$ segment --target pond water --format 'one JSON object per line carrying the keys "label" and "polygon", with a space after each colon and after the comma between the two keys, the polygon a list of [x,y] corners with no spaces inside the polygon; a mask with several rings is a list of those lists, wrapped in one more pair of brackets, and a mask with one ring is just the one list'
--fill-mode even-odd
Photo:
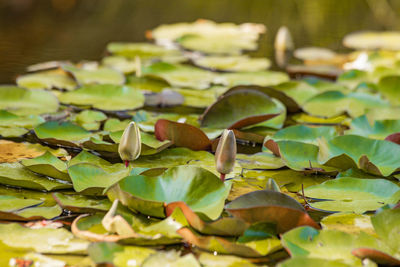
{"label": "pond water", "polygon": [[89,1],[67,0],[0,0],[0,83],[12,83],[18,74],[22,73],[27,65],[48,60],[67,59],[77,61],[84,59],[98,59],[103,55],[106,44],[111,41],[145,41],[144,32],[160,24],[184,21],[193,21],[199,18],[211,19],[220,22],[233,22],[237,23],[250,22],[264,23],[269,30],[260,41],[260,50],[254,53],[259,56],[266,56],[271,58],[273,39],[278,28],[282,25],[288,26],[292,33],[297,46],[322,46],[338,50],[342,50],[341,39],[348,32],[370,29],[375,30],[398,30],[400,25],[400,1],[376,0],[267,0],[144,0],[93,0]]}

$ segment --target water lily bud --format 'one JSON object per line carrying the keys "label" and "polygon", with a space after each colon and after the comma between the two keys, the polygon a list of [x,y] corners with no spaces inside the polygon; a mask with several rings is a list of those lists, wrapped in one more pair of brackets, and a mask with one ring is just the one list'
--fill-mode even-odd
{"label": "water lily bud", "polygon": [[119,154],[122,160],[125,162],[126,166],[128,166],[129,162],[134,160],[138,158],[141,152],[141,137],[139,128],[136,124],[135,122],[131,122],[125,129],[121,138],[120,143],[118,149]]}
{"label": "water lily bud", "polygon": [[237,148],[236,145],[236,139],[233,130],[224,130],[224,131],[219,141],[216,151],[215,156],[216,168],[219,173],[221,173],[221,179],[224,180],[225,174],[229,173],[233,170],[235,162]]}
{"label": "water lily bud", "polygon": [[290,56],[289,52],[293,50],[294,48],[294,44],[290,32],[286,26],[281,26],[278,31],[275,38],[274,49],[275,47],[275,59],[278,66],[282,68],[286,66],[290,58]]}

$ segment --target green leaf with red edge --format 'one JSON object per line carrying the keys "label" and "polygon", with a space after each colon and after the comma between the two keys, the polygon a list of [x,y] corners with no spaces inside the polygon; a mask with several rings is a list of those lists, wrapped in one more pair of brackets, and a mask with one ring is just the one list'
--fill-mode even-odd
{"label": "green leaf with red edge", "polygon": [[173,144],[179,147],[186,147],[193,150],[206,150],[211,148],[211,142],[207,136],[203,131],[196,127],[189,124],[176,122],[163,119],[161,119],[156,122],[155,127],[155,135],[157,139],[161,141],[170,140],[174,143]]}
{"label": "green leaf with red edge", "polygon": [[262,122],[275,117],[279,114],[280,111],[277,105],[270,97],[265,94],[255,90],[243,89],[245,90],[237,90],[223,96],[210,106],[207,109],[203,114],[201,118],[201,127],[218,128],[231,128],[229,129],[241,128]]}
{"label": "green leaf with red edge", "polygon": [[279,233],[283,233],[295,227],[306,225],[319,229],[319,225],[309,216],[303,206],[290,196],[279,192],[267,190],[258,190],[241,196],[226,205],[225,208],[230,214],[243,220],[248,223],[266,222],[271,223],[276,225],[276,231]]}

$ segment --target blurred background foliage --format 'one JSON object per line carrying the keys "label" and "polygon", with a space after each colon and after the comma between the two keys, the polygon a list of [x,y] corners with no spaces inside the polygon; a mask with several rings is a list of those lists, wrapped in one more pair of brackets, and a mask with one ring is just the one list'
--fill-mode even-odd
{"label": "blurred background foliage", "polygon": [[400,25],[400,1],[395,0],[239,0],[82,0],[0,0],[0,83],[11,83],[17,75],[23,73],[26,66],[43,61],[68,59],[73,61],[99,59],[104,53],[106,44],[111,41],[145,41],[145,31],[161,24],[195,20],[199,18],[211,19],[220,22],[254,22],[266,24],[268,31],[260,41],[260,50],[254,54],[272,58],[272,48],[274,35],[281,25],[286,25],[291,30],[297,47],[314,45],[326,47],[337,50],[342,50],[341,39],[347,33],[360,30],[398,30]]}

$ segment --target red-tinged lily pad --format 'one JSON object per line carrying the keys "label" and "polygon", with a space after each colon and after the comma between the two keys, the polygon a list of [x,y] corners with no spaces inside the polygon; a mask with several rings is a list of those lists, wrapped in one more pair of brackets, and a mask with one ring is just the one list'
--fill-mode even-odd
{"label": "red-tinged lily pad", "polygon": [[239,218],[229,217],[223,217],[218,219],[214,221],[207,221],[203,220],[200,216],[191,210],[189,206],[184,203],[186,202],[179,201],[177,202],[173,202],[166,205],[165,210],[167,216],[173,213],[175,209],[180,208],[189,224],[195,229],[201,233],[209,235],[230,236],[238,236],[242,234],[249,225]]}
{"label": "red-tinged lily pad", "polygon": [[285,194],[279,192],[267,190],[259,190],[241,196],[226,205],[225,208],[229,213],[249,223],[266,222],[271,223],[276,225],[276,229],[278,233],[283,233],[295,227],[307,225],[319,229],[320,227],[307,213],[301,204],[291,197]]}
{"label": "red-tinged lily pad", "polygon": [[262,122],[273,118],[279,115],[279,109],[277,105],[270,97],[265,94],[255,90],[243,89],[245,90],[240,90],[234,91],[221,97],[204,112],[201,118],[201,126],[211,128],[228,128],[230,129],[241,128]]}
{"label": "red-tinged lily pad", "polygon": [[161,141],[170,140],[172,141],[174,145],[181,147],[185,147],[189,148],[193,150],[206,150],[211,148],[211,142],[207,136],[203,131],[196,127],[189,124],[176,122],[163,119],[161,119],[156,122],[155,127],[155,135],[157,139]]}
{"label": "red-tinged lily pad", "polygon": [[359,248],[352,250],[352,254],[357,257],[362,259],[366,259],[367,258],[372,260],[380,265],[391,266],[400,266],[400,259],[395,258],[392,256],[384,252],[371,248]]}
{"label": "red-tinged lily pad", "polygon": [[200,167],[187,165],[170,168],[160,176],[152,176],[134,175],[126,177],[110,188],[107,192],[107,196],[113,201],[118,198],[123,205],[134,211],[138,211],[144,214],[162,218],[166,216],[165,211],[165,206],[171,202],[182,201],[186,203],[193,211],[198,213],[213,220],[217,219],[223,211],[223,206],[231,187],[231,183],[228,181],[224,183],[221,179],[211,172]]}
{"label": "red-tinged lily pad", "polygon": [[389,141],[400,145],[400,131],[399,133],[395,133],[390,135],[385,138],[386,141]]}
{"label": "red-tinged lily pad", "polygon": [[215,236],[202,236],[195,233],[188,228],[182,228],[177,231],[184,239],[187,242],[202,249],[221,254],[231,254],[244,257],[262,257],[269,254],[281,249],[280,241],[276,237],[272,238],[268,238],[263,240],[259,240],[257,244],[252,246],[245,243],[239,243],[223,238]]}

